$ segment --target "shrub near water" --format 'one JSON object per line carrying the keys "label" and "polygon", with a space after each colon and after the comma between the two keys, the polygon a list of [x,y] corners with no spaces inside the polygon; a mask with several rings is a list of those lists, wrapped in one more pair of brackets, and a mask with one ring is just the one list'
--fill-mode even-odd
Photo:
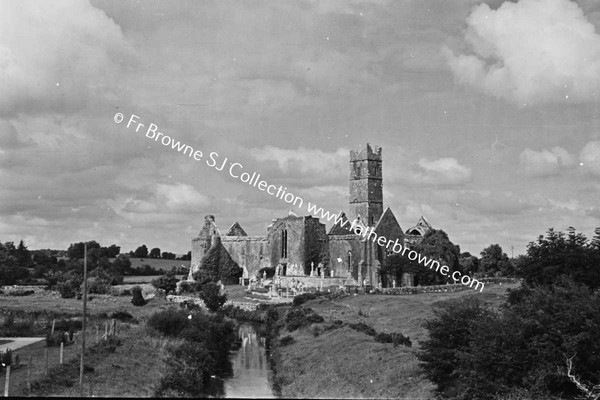
{"label": "shrub near water", "polygon": [[322,317],[309,308],[300,308],[294,307],[289,310],[286,315],[285,320],[287,327],[288,331],[293,331],[300,328],[310,325],[314,323],[320,323],[324,321],[323,317]]}
{"label": "shrub near water", "polygon": [[233,373],[229,358],[229,354],[232,344],[236,342],[237,338],[234,331],[233,323],[218,315],[209,316],[199,312],[190,313],[182,310],[176,311],[164,311],[156,313],[149,319],[148,326],[166,336],[183,339],[183,341],[168,348],[166,363],[167,368],[156,391],[156,396],[201,397],[219,395],[223,388],[212,386],[211,375],[225,375]]}

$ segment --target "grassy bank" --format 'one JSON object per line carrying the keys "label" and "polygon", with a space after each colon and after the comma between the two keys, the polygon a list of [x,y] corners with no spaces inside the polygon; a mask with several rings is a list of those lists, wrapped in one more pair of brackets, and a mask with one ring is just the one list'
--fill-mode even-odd
{"label": "grassy bank", "polygon": [[[419,341],[425,339],[427,334],[421,324],[432,315],[432,307],[434,303],[471,295],[481,297],[498,306],[504,298],[507,289],[518,285],[490,285],[483,294],[470,291],[451,293],[431,293],[407,296],[391,296],[379,295],[351,296],[332,301],[322,298],[309,301],[302,306],[309,307],[324,318],[324,322],[290,332],[285,329],[280,331],[279,338],[290,335],[286,345],[281,345],[276,339],[272,357],[276,371],[275,384],[282,397],[296,397],[321,398],[326,397],[430,399],[434,397],[434,385],[422,375],[415,355],[419,348]],[[363,322],[377,331],[386,333],[399,332],[410,337],[413,343],[411,347],[376,342],[373,336],[351,329],[346,325]],[[340,319],[345,324],[340,328],[327,331],[325,328]]]}
{"label": "grassy bank", "polygon": [[[118,323],[118,337],[121,345],[115,347],[114,351],[100,348],[86,351],[86,365],[91,368],[85,375],[83,392],[84,396],[151,397],[154,393],[154,385],[159,379],[163,370],[163,353],[170,340],[166,339],[159,340],[148,335],[144,322],[155,312],[161,310],[177,310],[177,306],[162,299],[152,298],[144,307],[136,307],[131,304],[131,296],[117,297],[106,295],[93,295],[94,299],[88,302],[88,313],[90,320],[86,342],[89,348],[95,346],[96,324],[100,326],[100,335],[104,330],[104,316],[110,316],[113,312],[123,311],[129,313],[139,322],[138,324]],[[11,370],[10,396],[28,396],[27,386],[28,364],[31,358],[33,390],[32,395],[39,396],[80,396],[82,392],[78,384],[80,344],[72,344],[64,346],[64,356],[65,364],[59,366],[59,347],[48,347],[49,363],[49,379],[45,373],[45,359],[46,345],[44,341],[13,351],[20,358],[21,366]],[[47,325],[49,317],[64,318],[76,318],[81,316],[82,301],[74,299],[63,299],[50,292],[43,292],[27,297],[3,297],[2,308],[5,313],[17,313],[17,321],[23,318],[29,320],[36,318],[36,325]],[[0,374],[0,386],[4,387],[4,374]]]}

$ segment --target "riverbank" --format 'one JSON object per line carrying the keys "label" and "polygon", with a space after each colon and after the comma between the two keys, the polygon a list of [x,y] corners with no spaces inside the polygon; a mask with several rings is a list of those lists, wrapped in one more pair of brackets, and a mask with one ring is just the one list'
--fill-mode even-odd
{"label": "riverbank", "polygon": [[[409,296],[364,295],[350,296],[332,301],[322,297],[307,302],[301,306],[312,309],[325,320],[321,323],[315,323],[291,332],[280,328],[278,336],[274,339],[271,357],[275,373],[274,386],[283,398],[355,398],[359,397],[382,398],[428,399],[435,397],[434,386],[421,372],[415,355],[419,350],[419,341],[425,340],[427,333],[421,324],[432,315],[432,307],[434,303],[471,295],[478,296],[495,305],[499,305],[505,297],[507,288],[514,288],[519,285],[492,285],[483,293],[468,291],[441,293],[428,293]],[[372,335],[348,327],[361,321],[378,332],[391,333],[396,332],[411,337],[412,347],[377,342]],[[285,310],[279,306],[280,313],[279,324],[281,325]],[[328,330],[336,322],[343,327]]]}

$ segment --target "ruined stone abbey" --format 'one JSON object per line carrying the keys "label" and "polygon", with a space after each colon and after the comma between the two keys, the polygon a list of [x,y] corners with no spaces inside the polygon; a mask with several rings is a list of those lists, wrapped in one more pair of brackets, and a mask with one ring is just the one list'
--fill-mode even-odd
{"label": "ruined stone abbey", "polygon": [[[202,268],[202,258],[211,246],[222,246],[244,271],[244,277],[256,276],[259,270],[265,267],[275,268],[281,277],[309,277],[336,278],[348,285],[393,286],[379,271],[391,251],[350,231],[349,224],[342,226],[336,223],[327,233],[326,226],[313,216],[299,216],[290,211],[287,216],[273,219],[267,230],[266,236],[249,236],[236,221],[223,236],[217,228],[214,216],[207,215],[199,235],[192,239],[192,255],[190,275]],[[377,235],[406,244],[413,244],[419,241],[428,230],[433,229],[422,216],[414,227],[403,231],[391,209],[383,207],[382,164],[382,147],[368,145],[350,153],[349,200],[348,213],[343,216],[350,221],[359,220],[362,224],[373,228]]]}

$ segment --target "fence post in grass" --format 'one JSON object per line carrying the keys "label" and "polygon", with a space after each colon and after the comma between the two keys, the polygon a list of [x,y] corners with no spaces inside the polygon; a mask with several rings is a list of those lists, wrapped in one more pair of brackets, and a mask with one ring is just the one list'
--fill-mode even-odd
{"label": "fence post in grass", "polygon": [[55,319],[53,319],[52,322],[51,334],[54,334],[55,328]]}
{"label": "fence post in grass", "polygon": [[62,366],[63,362],[63,356],[64,344],[62,341],[60,344],[60,351],[59,362]]}
{"label": "fence post in grass", "polygon": [[105,333],[104,338],[105,340],[108,339],[108,321],[105,321]]}
{"label": "fence post in grass", "polygon": [[112,320],[114,321],[114,334],[116,337],[117,333],[117,321],[116,319]]}
{"label": "fence post in grass", "polygon": [[32,378],[31,380],[32,372],[32,357],[30,354],[28,364],[28,373],[27,382],[28,394],[31,394],[31,384]]}
{"label": "fence post in grass", "polygon": [[6,369],[5,385],[4,392],[4,397],[8,397],[9,395],[10,374],[11,367],[12,366],[8,365],[7,364]]}
{"label": "fence post in grass", "polygon": [[49,354],[48,347],[46,347],[45,350],[45,374],[48,375],[49,359]]}

